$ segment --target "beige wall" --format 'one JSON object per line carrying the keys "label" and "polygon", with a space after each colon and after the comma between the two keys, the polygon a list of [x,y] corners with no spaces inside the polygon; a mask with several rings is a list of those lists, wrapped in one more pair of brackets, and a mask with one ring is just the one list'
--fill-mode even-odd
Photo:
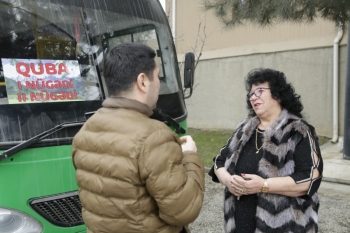
{"label": "beige wall", "polygon": [[[245,97],[246,93],[244,83],[244,78],[249,71],[257,67],[273,68],[284,72],[288,80],[294,86],[297,93],[301,96],[301,100],[304,106],[303,114],[306,120],[315,127],[320,135],[329,137],[333,137],[333,120],[332,53],[332,48],[320,48],[298,51],[291,51],[265,54],[242,56],[218,59],[206,60],[199,62],[195,75],[195,89],[191,98],[187,99],[186,102],[189,114],[188,119],[188,127],[212,129],[210,128],[234,129],[239,122],[247,116]],[[339,81],[339,113],[339,125],[340,135],[344,134],[343,130],[344,124],[344,97],[345,75],[342,75]],[[341,46],[341,57],[340,72],[345,74],[346,46]]]}
{"label": "beige wall", "polygon": [[[192,97],[185,101],[189,112],[188,123],[189,127],[206,128],[228,128],[233,129],[246,115],[244,78],[251,69],[259,67],[271,68],[282,71],[286,74],[287,78],[294,86],[304,105],[304,117],[316,128],[320,135],[332,137],[333,133],[333,49],[334,39],[337,35],[337,29],[332,22],[318,20],[312,24],[294,24],[286,23],[267,28],[261,28],[250,25],[242,26],[229,31],[224,30],[216,18],[209,12],[205,14],[200,8],[200,0],[176,0],[176,46],[180,62],[183,57],[183,53],[197,47],[195,51],[198,56],[200,45],[200,40],[206,36],[205,43],[200,60],[195,72],[195,89]],[[340,43],[339,82],[339,134],[343,136],[344,118],[346,60],[346,49],[347,35],[344,35]],[[202,29],[197,37],[198,26],[201,22]],[[167,7],[171,5],[171,1],[167,1]],[[172,12],[168,7],[167,13]],[[202,30],[205,25],[205,34]],[[199,41],[195,47],[197,39]]]}
{"label": "beige wall", "polygon": [[[276,24],[273,26],[262,28],[258,26],[249,24],[240,26],[236,28],[226,29],[223,26],[213,14],[213,12],[204,12],[201,4],[203,0],[176,0],[175,35],[176,46],[178,55],[193,50],[198,39],[196,52],[198,52],[201,44],[200,40],[205,38],[205,45],[203,51],[202,59],[208,59],[220,56],[233,56],[271,52],[294,50],[309,48],[326,47],[333,46],[334,39],[337,34],[337,29],[334,22],[318,19],[313,23],[296,24],[290,23]],[[170,25],[173,25],[172,18],[172,2],[168,0],[166,3],[166,13],[170,14]],[[347,35],[344,35],[340,45],[345,45],[347,41]],[[202,26],[198,33],[199,25]]]}

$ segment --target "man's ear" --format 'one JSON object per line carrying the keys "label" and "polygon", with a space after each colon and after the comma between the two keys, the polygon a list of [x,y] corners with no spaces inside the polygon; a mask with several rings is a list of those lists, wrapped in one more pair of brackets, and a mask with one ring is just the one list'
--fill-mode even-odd
{"label": "man's ear", "polygon": [[136,85],[137,87],[140,91],[145,92],[146,92],[146,89],[148,80],[147,76],[143,73],[141,73],[137,76]]}

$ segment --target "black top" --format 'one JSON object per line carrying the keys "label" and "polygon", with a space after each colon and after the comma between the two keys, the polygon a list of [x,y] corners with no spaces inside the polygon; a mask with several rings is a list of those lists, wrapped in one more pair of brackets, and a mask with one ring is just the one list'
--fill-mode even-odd
{"label": "black top", "polygon": [[[257,203],[258,199],[256,193],[251,195],[242,195],[238,201],[236,198],[235,205],[235,216],[236,228],[235,233],[251,233],[255,232],[256,226],[256,213]],[[255,143],[256,132],[255,132],[243,148],[236,165],[236,174],[241,175],[242,173],[247,174],[257,174],[258,166],[258,162],[262,159],[263,150],[261,149],[257,154],[256,151],[257,151]],[[259,149],[262,145],[263,134],[258,132],[258,137],[257,145]]]}

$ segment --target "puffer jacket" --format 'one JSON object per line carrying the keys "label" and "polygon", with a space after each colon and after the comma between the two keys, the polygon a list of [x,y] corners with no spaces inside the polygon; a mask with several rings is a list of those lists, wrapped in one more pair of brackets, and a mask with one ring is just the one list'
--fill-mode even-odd
{"label": "puffer jacket", "polygon": [[76,169],[76,178],[79,189],[79,195],[82,205],[82,215],[89,232],[96,233],[111,233],[120,232],[124,233],[141,232],[178,233],[182,231],[184,227],[195,220],[199,214],[204,196],[204,166],[197,154],[193,152],[182,152],[178,136],[163,123],[149,118],[152,113],[151,109],[146,105],[134,100],[122,98],[108,98],[102,103],[103,107],[96,112],[84,125],[74,138],[73,143],[73,162]]}

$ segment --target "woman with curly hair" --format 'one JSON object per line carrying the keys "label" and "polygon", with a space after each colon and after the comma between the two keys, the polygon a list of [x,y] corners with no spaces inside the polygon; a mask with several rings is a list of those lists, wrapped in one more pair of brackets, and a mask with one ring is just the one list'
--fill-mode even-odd
{"label": "woman with curly hair", "polygon": [[226,145],[214,159],[214,164],[209,173],[212,177],[214,182],[220,182],[225,186],[224,197],[224,228],[226,233],[242,233],[265,232],[278,233],[283,232],[306,233],[318,231],[318,218],[319,198],[317,192],[321,182],[323,166],[317,135],[314,128],[303,119],[301,113],[303,106],[300,100],[300,96],[296,94],[291,84],[287,82],[284,73],[270,69],[255,69],[250,72],[246,78],[247,100],[247,107],[249,111],[249,117],[240,123]]}

